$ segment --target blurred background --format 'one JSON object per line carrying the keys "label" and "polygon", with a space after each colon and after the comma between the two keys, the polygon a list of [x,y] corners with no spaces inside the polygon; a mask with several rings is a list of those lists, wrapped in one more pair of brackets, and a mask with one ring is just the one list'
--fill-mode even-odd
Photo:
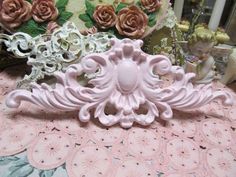
{"label": "blurred background", "polygon": [[[205,0],[204,2],[203,11],[199,19],[198,23],[204,23],[209,24],[214,8],[216,2],[220,3],[219,7],[223,10],[219,22],[219,27],[221,27],[225,29],[226,33],[230,36],[231,40],[227,43],[231,45],[236,45],[236,0]],[[186,20],[191,21],[196,12],[198,7],[201,0],[171,0],[172,6],[174,8],[176,16],[177,16],[178,20]]]}

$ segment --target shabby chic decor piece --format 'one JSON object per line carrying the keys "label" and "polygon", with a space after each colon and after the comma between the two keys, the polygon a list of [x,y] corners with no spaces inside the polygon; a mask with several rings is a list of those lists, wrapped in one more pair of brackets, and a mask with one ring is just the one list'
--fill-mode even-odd
{"label": "shabby chic decor piece", "polygon": [[52,22],[61,26],[69,20],[75,14],[67,7],[71,1],[67,0],[2,0],[0,3],[0,26],[4,28],[7,31],[11,33],[19,32],[23,32],[28,34],[34,37],[43,34],[47,33],[50,28]]}
{"label": "shabby chic decor piece", "polygon": [[37,81],[44,78],[44,76],[51,76],[56,71],[60,71],[64,70],[69,65],[73,63],[77,63],[81,57],[86,55],[90,53],[99,52],[103,52],[109,49],[110,43],[110,38],[114,37],[112,34],[103,32],[92,34],[82,35],[77,28],[73,22],[67,22],[61,27],[57,29],[51,34],[46,34],[33,37],[25,33],[19,32],[15,33],[12,35],[0,34],[0,42],[3,42],[7,47],[9,52],[13,52],[14,55],[19,58],[27,58],[27,64],[32,66],[31,73],[25,76],[22,80],[18,82],[18,87],[23,88],[29,88],[29,83]]}
{"label": "shabby chic decor piece", "polygon": [[[168,58],[162,55],[149,55],[140,50],[143,42],[139,40],[124,39],[120,40],[114,38],[111,41],[111,49],[102,53],[95,53],[89,54],[82,58],[80,62],[68,67],[65,73],[61,72],[55,72],[54,76],[58,79],[54,87],[44,83],[40,85],[35,83],[31,91],[21,89],[10,92],[6,99],[6,106],[13,108],[19,107],[22,101],[28,101],[44,108],[52,110],[79,111],[78,116],[82,122],[87,122],[92,117],[98,118],[103,125],[110,126],[119,122],[123,128],[128,128],[132,126],[134,122],[144,125],[149,125],[158,117],[167,120],[172,118],[173,114],[172,109],[183,110],[198,108],[218,98],[226,105],[232,104],[232,99],[230,94],[222,91],[213,91],[210,85],[203,85],[193,86],[191,80],[196,74],[190,73],[185,74],[184,70],[178,66],[173,66]],[[87,86],[80,85],[77,79],[82,73],[91,76]],[[161,77],[167,74],[172,75],[174,82],[165,88]],[[90,115],[93,109],[95,115]]]}
{"label": "shabby chic decor piece", "polygon": [[224,74],[221,79],[221,81],[220,79],[221,83],[226,84],[230,83],[236,80],[236,48],[233,48],[232,51],[233,52],[229,55],[227,64],[225,69]]}
{"label": "shabby chic decor piece", "polygon": [[198,84],[206,84],[211,83],[214,79],[216,74],[214,70],[215,70],[215,63],[214,59],[210,54],[212,50],[216,40],[215,38],[215,34],[210,30],[203,28],[197,28],[190,36],[188,42],[188,53],[186,56],[185,72],[194,72],[196,75],[194,82]]}
{"label": "shabby chic decor piece", "polygon": [[163,22],[168,20],[168,11],[172,11],[169,0],[153,0],[149,1],[145,0],[109,0],[102,1],[98,0],[83,0],[84,8],[83,6],[79,7],[80,11],[79,17],[79,23],[81,27],[85,26],[87,28],[96,27],[100,31],[110,31],[115,34],[119,38],[123,38],[142,39],[150,35],[153,31],[158,30]]}

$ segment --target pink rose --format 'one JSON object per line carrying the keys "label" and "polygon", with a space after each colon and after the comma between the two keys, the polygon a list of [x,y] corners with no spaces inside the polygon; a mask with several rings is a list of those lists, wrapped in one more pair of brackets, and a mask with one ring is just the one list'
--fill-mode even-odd
{"label": "pink rose", "polygon": [[161,4],[160,0],[141,0],[141,3],[142,5],[149,13],[154,12],[161,6]]}
{"label": "pink rose", "polygon": [[31,17],[31,7],[32,7],[30,3],[24,0],[3,0],[0,7],[1,7],[0,14],[0,20],[3,25],[10,29],[11,29],[15,28],[19,26],[24,22],[30,19]]}
{"label": "pink rose", "polygon": [[32,10],[32,14],[33,18],[35,21],[41,23],[39,22],[52,21],[56,19],[57,19],[58,15],[58,10],[55,6],[54,0],[34,0],[33,3]]}
{"label": "pink rose", "polygon": [[138,38],[142,37],[145,32],[146,26],[147,28],[148,19],[147,15],[140,9],[138,7],[134,6],[129,6],[131,7],[127,7],[120,10],[118,14],[118,19],[116,25],[117,31],[118,29],[119,34],[127,36],[131,38]]}
{"label": "pink rose", "polygon": [[114,26],[116,22],[116,16],[115,11],[112,5],[98,5],[95,10],[93,14],[93,17],[97,24],[99,28],[104,29],[106,29]]}
{"label": "pink rose", "polygon": [[61,27],[56,23],[57,22],[52,21],[48,23],[47,26],[46,30],[46,34],[51,34],[57,29]]}

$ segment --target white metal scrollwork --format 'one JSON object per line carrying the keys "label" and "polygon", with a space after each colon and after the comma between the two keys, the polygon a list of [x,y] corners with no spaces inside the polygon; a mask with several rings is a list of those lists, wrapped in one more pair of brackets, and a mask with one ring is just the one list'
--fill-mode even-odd
{"label": "white metal scrollwork", "polygon": [[102,33],[90,34],[86,36],[82,35],[74,24],[68,21],[63,27],[57,29],[50,35],[41,35],[34,38],[25,33],[18,32],[12,35],[0,34],[0,42],[4,42],[7,47],[7,50],[13,52],[17,57],[22,58],[28,58],[27,64],[32,66],[30,75],[26,75],[22,80],[18,82],[18,87],[23,88],[27,88],[31,82],[35,82],[40,79],[43,79],[45,75],[50,76],[56,71],[61,71],[65,69],[70,64],[79,62],[80,58],[90,53],[99,52],[103,52],[109,49],[110,45],[110,38],[115,37],[109,33]]}

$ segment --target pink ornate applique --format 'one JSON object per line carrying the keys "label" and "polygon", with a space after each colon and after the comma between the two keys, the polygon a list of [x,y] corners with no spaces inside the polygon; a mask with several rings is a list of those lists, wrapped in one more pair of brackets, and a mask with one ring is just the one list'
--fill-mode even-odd
{"label": "pink ornate applique", "polygon": [[[162,55],[148,55],[141,50],[142,40],[135,40],[125,39],[121,40],[115,39],[111,39],[112,48],[104,53],[96,53],[85,56],[80,63],[70,66],[65,73],[58,72],[54,75],[58,80],[54,88],[44,83],[40,85],[34,84],[32,92],[24,90],[15,90],[8,95],[6,102],[7,106],[14,108],[18,107],[22,101],[28,101],[45,108],[55,110],[64,110],[68,111],[79,110],[78,118],[83,122],[89,121],[91,117],[90,111],[95,108],[94,117],[98,118],[103,125],[110,126],[119,122],[122,127],[128,128],[132,126],[133,122],[145,125],[151,124],[155,120],[155,116],[164,119],[170,119],[173,115],[172,109],[183,110],[197,108],[204,105],[217,98],[222,100],[225,105],[233,104],[231,97],[228,93],[221,91],[212,92],[211,85],[202,85],[195,87],[192,85],[190,80],[194,77],[193,73],[185,74],[182,68],[177,66],[172,66],[170,60],[166,57]],[[174,82],[170,86],[162,88],[163,81],[159,78],[167,74],[172,74]],[[83,86],[77,82],[77,77],[83,73],[90,79],[88,83],[92,86]]]}
{"label": "pink ornate applique", "polygon": [[[69,177],[85,176],[100,177],[122,177],[127,176],[154,177],[158,176],[165,177],[235,177],[236,171],[236,122],[233,113],[236,108],[235,104],[230,107],[223,107],[220,103],[215,105],[215,109],[222,109],[223,117],[215,117],[211,115],[211,110],[212,104],[208,104],[204,106],[204,112],[199,109],[186,112],[174,111],[174,118],[167,122],[159,120],[144,128],[135,126],[130,129],[122,129],[118,126],[106,127],[98,123],[94,118],[92,122],[82,123],[77,118],[77,112],[53,112],[49,110],[43,110],[39,107],[29,103],[23,103],[20,108],[16,110],[8,109],[4,104],[4,93],[0,93],[0,155],[3,159],[7,156],[17,154],[25,150],[28,162],[27,166],[38,168],[33,172],[49,169],[52,171],[59,167],[53,176],[57,176],[61,172],[67,173]],[[4,86],[9,87],[8,91],[13,89],[17,78],[8,76],[5,72],[0,72],[0,79],[4,78]],[[213,84],[213,89],[217,91],[219,87]],[[66,170],[62,171],[61,164],[65,165]],[[235,96],[232,90],[230,93]],[[23,170],[28,168],[20,168]],[[222,88],[222,90],[229,90]]]}
{"label": "pink ornate applique", "polygon": [[[153,177],[163,174],[162,177],[211,177],[222,176],[235,177],[236,162],[235,129],[236,129],[235,116],[236,104],[226,108],[219,103],[206,104],[203,113],[202,109],[185,112],[175,111],[172,119],[166,123],[154,121],[149,127],[143,128],[135,127],[129,130],[125,130],[115,126],[108,128],[98,125],[95,118],[90,124],[82,124],[77,118],[77,113],[55,112],[41,109],[33,104],[25,103],[17,110],[11,110],[4,106],[3,101],[7,93],[14,88],[16,78],[8,76],[5,71],[0,74],[0,83],[3,89],[0,93],[1,102],[0,107],[0,156],[4,156],[13,155],[21,152],[27,150],[26,154],[30,165],[36,168],[44,170],[56,168],[65,163],[68,176],[75,177],[80,175],[91,176],[113,176],[117,177],[122,176],[132,176]],[[38,101],[46,101],[47,105],[52,106],[50,100],[45,97],[50,91],[46,91],[43,87],[38,87],[45,92],[38,92],[43,95]],[[59,93],[54,90],[50,92],[55,94],[55,99],[67,103],[64,99],[58,99],[57,93],[69,95],[68,91]],[[170,93],[180,87],[169,87],[172,85],[168,84],[160,89],[170,89]],[[95,87],[86,89],[82,86],[79,87],[87,92],[92,90],[99,91],[103,91]],[[70,89],[68,84],[58,84],[57,88],[65,88]],[[219,85],[213,84],[214,90],[218,90]],[[98,75],[90,75],[88,72],[88,76],[95,76],[95,81]],[[176,103],[178,103],[180,98],[176,97]],[[229,91],[222,87],[221,91]],[[96,96],[98,92],[94,92],[93,96]],[[70,80],[62,80],[66,82]],[[75,81],[75,85],[79,84]]]}

